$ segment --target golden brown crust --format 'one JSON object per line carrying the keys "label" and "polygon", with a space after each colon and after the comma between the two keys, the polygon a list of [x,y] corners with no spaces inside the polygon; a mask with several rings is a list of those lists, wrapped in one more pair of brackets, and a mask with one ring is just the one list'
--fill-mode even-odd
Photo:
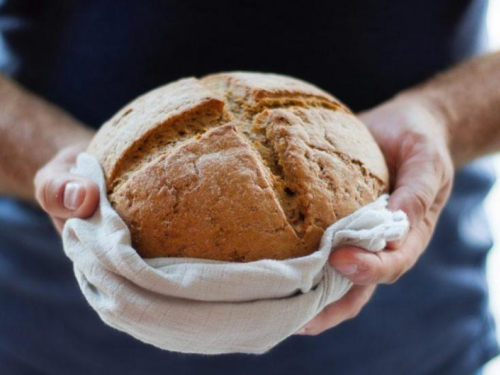
{"label": "golden brown crust", "polygon": [[110,190],[112,182],[126,172],[126,168],[133,164],[133,159],[144,150],[139,149],[148,138],[155,134],[162,134],[165,141],[166,136],[176,137],[177,124],[182,123],[183,119],[197,116],[205,111],[209,113],[210,121],[223,115],[224,102],[212,92],[208,90],[194,78],[185,78],[151,91],[139,97],[124,107],[106,123],[101,128],[89,146],[88,152],[97,157],[103,168]]}
{"label": "golden brown crust", "polygon": [[339,110],[351,113],[349,109],[335,97],[311,84],[305,82],[298,79],[281,75],[245,72],[233,72],[229,73],[221,73],[205,76],[199,82],[225,99],[229,106],[231,111],[237,115],[252,115],[266,108],[274,107],[301,106],[323,106],[335,110]]}
{"label": "golden brown crust", "polygon": [[[142,256],[157,257],[168,255],[216,259],[244,260],[248,261],[270,256],[277,259],[283,259],[297,255],[298,242],[278,203],[270,182],[266,177],[262,165],[251,148],[242,138],[235,125],[230,123],[208,131],[199,138],[184,144],[171,153],[163,155],[134,175],[113,195],[114,203],[131,228],[135,246]],[[278,246],[268,248],[270,242]]]}
{"label": "golden brown crust", "polygon": [[388,173],[382,154],[367,129],[336,98],[305,82],[288,77],[270,74],[235,72],[208,76],[198,81],[193,78],[177,81],[146,94],[126,106],[98,132],[88,151],[98,158],[105,171],[110,202],[130,228],[134,246],[143,257],[177,256],[232,261],[250,261],[267,258],[284,259],[306,255],[317,249],[324,230],[327,226],[377,198],[388,187]]}

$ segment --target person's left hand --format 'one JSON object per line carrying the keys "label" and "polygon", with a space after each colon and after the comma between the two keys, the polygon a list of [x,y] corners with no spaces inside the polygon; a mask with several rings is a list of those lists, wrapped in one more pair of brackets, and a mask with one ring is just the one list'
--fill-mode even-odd
{"label": "person's left hand", "polygon": [[313,319],[298,330],[295,334],[316,335],[345,321],[356,316],[371,297],[377,284],[387,284],[394,283],[414,265],[429,243],[439,216],[451,192],[454,169],[448,146],[449,137],[445,117],[433,103],[425,98],[411,95],[401,95],[375,108],[363,113],[359,117],[368,127],[385,156],[391,178],[392,191],[388,207],[391,211],[402,210],[407,214],[410,224],[410,231],[404,239],[395,243],[390,243],[383,251],[376,253],[353,247],[349,247],[333,250],[329,258],[329,264],[355,284],[349,292],[339,300],[327,306]]}

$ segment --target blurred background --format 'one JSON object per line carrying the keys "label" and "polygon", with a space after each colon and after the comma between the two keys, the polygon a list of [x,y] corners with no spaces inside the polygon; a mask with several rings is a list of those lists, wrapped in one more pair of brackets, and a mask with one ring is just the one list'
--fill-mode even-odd
{"label": "blurred background", "polygon": [[[500,182],[497,181],[485,202],[485,207],[489,217],[491,229],[494,237],[495,245],[488,258],[487,268],[490,291],[490,304],[496,318],[497,326],[497,335],[500,342]],[[495,50],[500,49],[500,0],[490,0],[488,16],[488,25],[490,44],[490,49]],[[488,364],[484,371],[484,375],[496,375],[500,374],[500,357],[497,357]],[[500,177],[500,155],[493,158],[497,175]]]}

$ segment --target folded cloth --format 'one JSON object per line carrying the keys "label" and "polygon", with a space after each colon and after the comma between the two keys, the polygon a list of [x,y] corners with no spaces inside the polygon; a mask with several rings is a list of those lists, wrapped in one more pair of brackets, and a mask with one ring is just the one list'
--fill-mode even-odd
{"label": "folded cloth", "polygon": [[142,341],[167,350],[187,353],[218,354],[238,352],[260,354],[266,352],[288,337],[313,318],[327,305],[341,298],[353,284],[328,264],[328,256],[332,250],[342,245],[353,245],[375,252],[385,248],[386,242],[403,238],[409,227],[406,215],[401,211],[391,212],[386,209],[388,196],[384,195],[326,229],[318,251],[304,257],[282,260],[264,260],[242,263],[186,258],[168,258],[142,259],[132,247],[129,230],[107,199],[103,172],[97,160],[86,153],[81,153],[72,172],[93,179],[100,187],[100,204],[94,215],[87,219],[72,218],[65,223],[63,234],[64,251],[73,262],[75,275],[85,298],[105,323]]}

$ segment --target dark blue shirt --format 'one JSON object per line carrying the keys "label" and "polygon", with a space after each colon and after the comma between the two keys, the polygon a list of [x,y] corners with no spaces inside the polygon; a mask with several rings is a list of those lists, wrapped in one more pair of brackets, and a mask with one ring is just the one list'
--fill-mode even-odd
{"label": "dark blue shirt", "polygon": [[[247,70],[275,72],[300,77],[333,93],[355,110],[366,109],[456,63],[483,51],[486,0],[458,0],[296,1],[194,1],[0,0],[0,69],[31,90],[68,111],[95,129],[130,99],[152,88],[181,77],[227,70]],[[70,261],[64,255],[59,238],[45,214],[36,208],[11,198],[0,198],[0,374],[222,374],[387,374],[469,374],[498,353],[492,319],[487,308],[487,288],[485,280],[485,256],[493,243],[481,204],[494,179],[489,163],[481,162],[468,166],[457,174],[452,197],[444,210],[430,246],[414,268],[393,285],[379,287],[372,300],[358,317],[316,337],[294,336],[262,356],[235,354],[208,357],[167,352],[147,345],[105,325],[85,301],[75,281]]]}

